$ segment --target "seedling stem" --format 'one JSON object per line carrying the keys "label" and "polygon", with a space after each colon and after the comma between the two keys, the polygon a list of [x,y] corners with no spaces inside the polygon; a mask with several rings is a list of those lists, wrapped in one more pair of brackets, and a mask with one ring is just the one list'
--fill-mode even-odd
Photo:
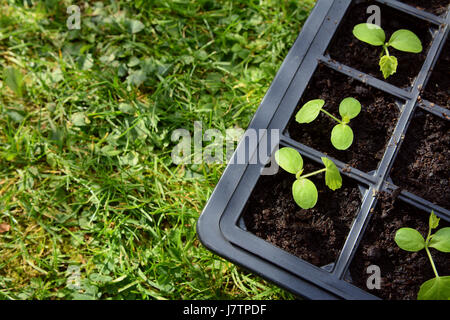
{"label": "seedling stem", "polygon": [[439,278],[439,275],[436,268],[430,252],[428,247],[426,244],[425,249],[432,266],[432,268],[437,278],[438,276]]}
{"label": "seedling stem", "polygon": [[425,248],[426,252],[431,264],[433,270],[437,278],[439,275],[436,268],[430,252],[429,249],[429,242],[431,238],[431,233],[432,229],[431,225],[429,225],[429,229],[425,243]]}
{"label": "seedling stem", "polygon": [[323,109],[321,109],[321,111],[336,121],[341,124],[343,124],[343,121],[340,120],[325,110]]}
{"label": "seedling stem", "polygon": [[327,170],[328,169],[324,168],[319,170],[318,170],[307,174],[302,176],[300,175],[301,176],[297,177],[297,179],[301,178],[305,178],[316,175],[317,174],[318,174]]}
{"label": "seedling stem", "polygon": [[384,51],[385,49],[386,56],[390,56],[388,48],[386,44],[384,46],[383,44]]}

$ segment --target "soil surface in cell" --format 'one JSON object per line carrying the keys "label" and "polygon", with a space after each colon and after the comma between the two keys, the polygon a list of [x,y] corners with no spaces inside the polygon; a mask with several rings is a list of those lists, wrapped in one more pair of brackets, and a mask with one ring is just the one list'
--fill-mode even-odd
{"label": "soil surface in cell", "polygon": [[[391,8],[374,1],[366,1],[352,7],[348,15],[344,17],[343,22],[333,40],[327,52],[331,58],[346,65],[402,88],[410,87],[419,73],[425,60],[428,49],[432,38],[428,29],[432,27],[428,22]],[[389,53],[398,59],[398,65],[397,72],[386,79],[383,76],[379,66],[380,53],[382,52],[381,46],[373,46],[361,41],[354,37],[352,32],[355,25],[366,22],[370,15],[366,13],[367,7],[373,4],[380,7],[381,11],[381,26],[386,33],[386,43],[395,31],[402,29],[407,29],[413,32],[418,36],[422,43],[423,49],[421,53],[414,53],[402,52],[389,46]]]}
{"label": "soil surface in cell", "polygon": [[421,10],[424,10],[432,13],[436,15],[441,15],[445,13],[450,3],[450,1],[442,0],[401,0],[399,1],[408,4],[417,8]]}
{"label": "soil surface in cell", "polygon": [[406,133],[405,139],[401,147],[391,172],[391,178],[396,185],[429,201],[448,209],[450,208],[450,187],[449,183],[450,165],[450,126],[449,122],[431,114],[426,113],[418,109]]}
{"label": "soil surface in cell", "polygon": [[437,63],[434,68],[431,75],[430,79],[422,95],[426,99],[433,103],[437,104],[445,108],[450,109],[450,43],[448,40],[445,46],[442,51]]}
{"label": "soil surface in cell", "polygon": [[[415,300],[421,284],[435,276],[425,250],[417,252],[408,252],[399,248],[394,241],[396,231],[403,227],[409,227],[418,230],[425,239],[428,232],[428,222],[430,213],[416,208],[399,200],[394,201],[389,195],[381,194],[377,207],[373,213],[368,226],[350,267],[350,273],[355,285],[368,292],[386,300]],[[443,253],[431,248],[430,251],[439,275],[450,275],[450,261],[448,253]],[[380,267],[381,279],[381,289],[368,289],[366,283],[369,276],[367,269],[371,264]],[[450,224],[441,218],[438,228],[449,227]]]}
{"label": "soil surface in cell", "polygon": [[[295,112],[292,117],[287,131],[292,139],[309,146],[363,171],[368,172],[376,169],[379,162],[382,158],[388,141],[397,122],[398,112],[395,98],[349,77],[345,76],[320,64],[303,95]],[[353,97],[360,101],[362,106],[360,114],[349,122],[354,134],[353,144],[346,150],[337,150],[331,143],[330,139],[332,130],[337,122],[321,112],[318,118],[309,124],[300,124],[295,121],[295,116],[298,111],[307,101],[320,98],[326,101],[324,109],[339,118],[339,104],[345,97]]]}
{"label": "soil surface in cell", "polygon": [[[247,230],[278,247],[292,254],[317,266],[323,266],[335,261],[344,243],[353,221],[359,209],[361,201],[359,189],[353,181],[344,178],[342,187],[334,192],[325,186],[323,174],[314,176],[310,179],[315,183],[319,192],[318,201],[314,208],[307,210],[302,209],[294,202],[292,194],[292,184],[295,180],[294,175],[287,173],[281,167],[278,174],[271,176],[262,176],[258,182],[250,197],[243,215]],[[306,163],[304,174],[320,169],[320,166],[308,164],[309,160],[303,159]]]}

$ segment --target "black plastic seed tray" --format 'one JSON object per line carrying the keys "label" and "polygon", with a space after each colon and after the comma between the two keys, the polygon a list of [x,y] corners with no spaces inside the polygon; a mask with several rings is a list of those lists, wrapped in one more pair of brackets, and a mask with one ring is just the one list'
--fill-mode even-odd
{"label": "black plastic seed tray", "polygon": [[[394,9],[431,26],[429,32],[431,40],[426,52],[426,58],[418,74],[411,85],[402,88],[333,60],[326,53],[328,48],[341,23],[352,6],[365,1],[337,0],[319,0],[311,13],[300,34],[287,56],[249,126],[249,130],[266,129],[269,133],[276,128],[281,132],[279,144],[267,142],[268,135],[261,131],[257,146],[248,145],[244,136],[198,221],[197,230],[200,240],[209,250],[269,280],[299,296],[309,299],[380,299],[374,295],[353,285],[350,280],[349,267],[369,222],[371,214],[377,202],[377,194],[381,191],[393,192],[397,187],[390,178],[390,172],[414,114],[418,109],[446,120],[450,120],[450,110],[422,99],[420,95],[443,48],[448,35],[449,13],[439,17],[394,0],[382,0],[370,2]],[[261,176],[262,171],[272,159],[275,148],[281,146],[289,146],[299,151],[306,161],[321,164],[321,158],[326,155],[291,138],[286,130],[303,94],[319,65],[354,79],[355,83],[362,83],[395,97],[398,108],[398,120],[381,159],[375,171],[366,172],[357,169],[338,159],[331,157],[344,176],[358,184],[361,194],[361,204],[339,255],[334,263],[326,266],[318,267],[291,254],[247,231],[242,215],[251,194]],[[450,211],[402,189],[400,199],[428,213],[432,210],[445,221],[450,221]],[[248,154],[245,164],[233,164],[239,152]],[[270,145],[271,154],[261,156],[260,147]],[[267,192],[271,193],[271,186],[267,185]]]}

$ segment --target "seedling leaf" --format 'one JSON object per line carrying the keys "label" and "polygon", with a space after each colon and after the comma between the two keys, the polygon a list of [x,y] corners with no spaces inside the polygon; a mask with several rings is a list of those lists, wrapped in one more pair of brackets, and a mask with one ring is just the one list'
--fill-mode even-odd
{"label": "seedling leaf", "polygon": [[423,283],[420,288],[417,299],[420,300],[450,300],[450,276],[439,277],[433,278]]}
{"label": "seedling leaf", "polygon": [[275,154],[275,159],[276,161],[283,169],[292,174],[295,174],[302,170],[303,166],[303,160],[301,156],[297,151],[293,149],[288,147],[286,147],[279,149]]}
{"label": "seedling leaf", "polygon": [[331,141],[334,147],[339,150],[345,150],[350,147],[353,141],[353,132],[351,128],[347,125],[345,124],[337,124],[333,129],[331,135]]}
{"label": "seedling leaf", "polygon": [[400,29],[393,33],[389,41],[388,45],[393,47],[398,50],[407,52],[416,53],[420,53],[423,48],[420,39],[412,32],[408,30],[404,29]]}
{"label": "seedling leaf", "polygon": [[368,43],[375,46],[382,46],[385,42],[385,34],[382,28],[377,25],[373,24],[366,23],[362,23],[355,26],[353,30],[354,36],[361,41]]}
{"label": "seedling leaf", "polygon": [[321,99],[317,99],[306,102],[302,107],[297,113],[295,118],[298,123],[309,123],[315,120],[319,114],[321,109],[324,105],[325,101]]}
{"label": "seedling leaf", "polygon": [[337,167],[336,166],[331,160],[325,157],[321,158],[326,168],[325,175],[325,181],[327,186],[333,191],[340,188],[342,185],[342,178]]}
{"label": "seedling leaf", "polygon": [[417,230],[410,228],[400,228],[396,233],[394,240],[401,249],[412,252],[417,252],[425,247],[425,241],[423,237]]}
{"label": "seedling leaf", "polygon": [[398,59],[394,56],[390,56],[384,55],[386,56],[382,56],[379,63],[380,69],[382,72],[385,79],[396,72],[398,64]]}
{"label": "seedling leaf", "polygon": [[433,229],[437,228],[439,224],[440,218],[439,218],[435,215],[433,210],[432,209],[429,219],[429,225],[431,229]]}
{"label": "seedling leaf", "polygon": [[446,227],[446,228],[439,229],[436,233],[433,234],[428,246],[436,249],[442,252],[450,253],[450,227]]}
{"label": "seedling leaf", "polygon": [[345,118],[349,120],[354,118],[359,114],[361,110],[361,106],[360,102],[356,99],[351,97],[347,97],[341,101],[339,108],[339,112],[340,114],[343,119]]}
{"label": "seedling leaf", "polygon": [[292,186],[292,191],[295,202],[303,209],[309,209],[314,207],[317,202],[318,198],[318,193],[316,187],[313,182],[306,178],[302,178],[295,181]]}

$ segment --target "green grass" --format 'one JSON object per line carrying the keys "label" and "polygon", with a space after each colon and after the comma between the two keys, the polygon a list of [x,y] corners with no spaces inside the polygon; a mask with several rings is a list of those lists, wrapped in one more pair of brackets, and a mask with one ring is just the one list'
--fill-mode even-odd
{"label": "green grass", "polygon": [[[195,230],[196,222],[224,168],[225,164],[173,165],[170,154],[176,143],[171,141],[171,133],[179,127],[193,131],[194,121],[201,121],[204,129],[246,128],[312,7],[315,1],[233,1],[203,0],[121,1],[81,2],[82,30],[68,30],[66,9],[73,1],[36,1],[32,7],[24,7],[23,1],[0,0],[0,222],[11,226],[9,231],[0,233],[0,299],[291,299],[290,294],[214,255],[199,243]],[[67,285],[70,270],[75,267],[80,269],[80,290]]]}

